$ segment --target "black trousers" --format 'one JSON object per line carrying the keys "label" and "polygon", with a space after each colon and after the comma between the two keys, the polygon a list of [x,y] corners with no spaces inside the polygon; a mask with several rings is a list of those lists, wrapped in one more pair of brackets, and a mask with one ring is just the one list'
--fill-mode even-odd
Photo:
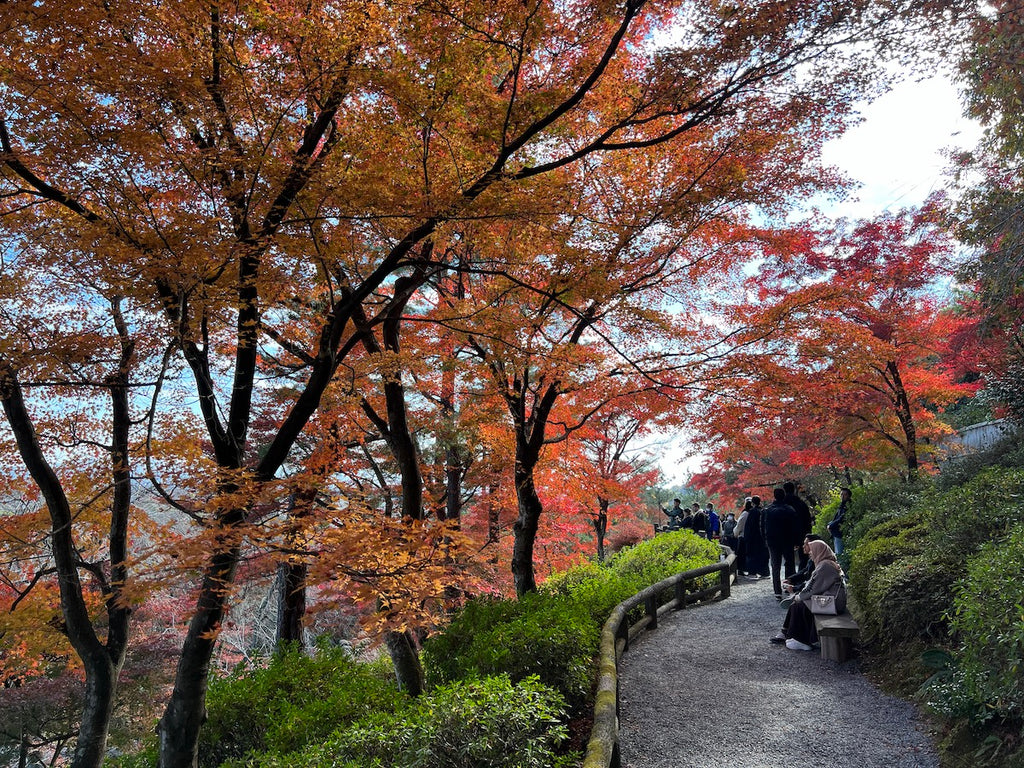
{"label": "black trousers", "polygon": [[777,596],[782,594],[780,571],[783,561],[785,562],[785,575],[787,578],[793,575],[796,571],[795,567],[794,550],[793,546],[786,546],[777,548],[769,544],[770,566],[770,570],[774,591]]}
{"label": "black trousers", "polygon": [[786,637],[795,639],[808,645],[813,645],[818,639],[812,612],[803,602],[794,602],[789,606],[783,627],[783,633]]}

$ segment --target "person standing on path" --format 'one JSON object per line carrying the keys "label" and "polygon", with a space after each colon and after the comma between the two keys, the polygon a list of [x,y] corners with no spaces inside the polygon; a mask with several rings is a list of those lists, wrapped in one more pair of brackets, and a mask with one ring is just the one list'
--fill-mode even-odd
{"label": "person standing on path", "polygon": [[[804,537],[813,531],[813,518],[808,504],[799,497],[795,483],[787,481],[782,485],[785,493],[785,503],[795,510],[800,527],[797,547]],[[801,547],[799,553],[799,568],[804,569],[808,563],[808,557]]]}
{"label": "person standing on path", "polygon": [[681,528],[684,512],[679,499],[675,498],[673,501],[673,506],[667,510],[663,509],[664,514],[668,516],[669,520],[668,525],[669,530],[675,531]]}
{"label": "person standing on path", "polygon": [[847,487],[842,487],[840,504],[832,520],[828,523],[827,527],[829,532],[833,538],[834,547],[834,551],[837,556],[842,553],[844,547],[842,527],[852,495],[851,489]]}
{"label": "person standing on path", "polygon": [[751,508],[746,512],[747,518],[743,528],[743,548],[745,565],[748,575],[756,577],[766,577],[769,573],[768,565],[769,557],[769,552],[764,539],[762,520],[764,510],[761,505],[761,498],[755,495],[751,499]]}
{"label": "person standing on path", "polygon": [[721,522],[718,513],[714,510],[714,506],[712,502],[707,502],[705,512],[708,518],[707,531],[707,538],[710,540],[720,536],[721,526]]}
{"label": "person standing on path", "polygon": [[764,539],[769,551],[772,582],[776,599],[781,600],[783,596],[781,584],[780,569],[784,561],[785,567],[785,574],[787,578],[795,574],[794,548],[803,541],[803,531],[796,510],[785,502],[785,490],[776,487],[773,491],[774,502],[765,508],[761,520],[761,527]]}
{"label": "person standing on path", "polygon": [[694,513],[691,525],[694,532],[703,537],[707,538],[708,522],[708,518],[706,514],[696,503],[694,506]]}

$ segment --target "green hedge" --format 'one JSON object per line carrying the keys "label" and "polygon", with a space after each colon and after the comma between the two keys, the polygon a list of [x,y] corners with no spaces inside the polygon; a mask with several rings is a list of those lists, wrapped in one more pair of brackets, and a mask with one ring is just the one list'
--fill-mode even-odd
{"label": "green hedge", "polygon": [[392,711],[405,705],[407,697],[398,690],[389,663],[368,664],[357,661],[345,649],[322,646],[309,656],[296,648],[276,655],[262,668],[241,668],[231,677],[211,680],[207,698],[208,719],[200,732],[199,763],[203,768],[214,768],[229,760],[240,758],[250,753],[284,754],[324,740],[338,728],[376,711]]}
{"label": "green hedge", "polygon": [[944,690],[940,706],[949,707],[953,701],[960,711],[953,714],[967,717],[975,724],[994,719],[1024,724],[1024,586],[1024,525],[1018,523],[1004,539],[986,544],[970,562],[967,575],[957,586],[952,622],[957,644],[955,690]]}
{"label": "green hedge", "polygon": [[854,492],[855,538],[850,571],[851,590],[861,612],[863,634],[873,651],[883,652],[888,666],[898,662],[899,654],[931,646],[920,660],[938,672],[922,687],[927,703],[937,712],[949,718],[951,729],[945,743],[950,750],[944,761],[950,765],[1007,766],[1024,765],[1024,761],[1024,665],[1024,467],[975,465],[970,473],[962,463],[955,468],[956,483],[946,477],[905,486],[880,483]]}
{"label": "green hedge", "polygon": [[590,703],[590,694],[595,675],[594,660],[599,650],[600,628],[614,606],[644,588],[674,574],[719,561],[719,545],[687,532],[664,533],[620,552],[605,566],[586,564],[549,580],[537,594],[528,594],[516,601],[479,600],[468,603],[440,634],[426,642],[423,655],[429,686],[463,679],[505,673],[515,682],[533,675],[565,696],[572,716],[583,716]]}
{"label": "green hedge", "polygon": [[857,507],[856,544],[850,555],[851,591],[860,609],[865,638],[880,650],[916,638],[931,642],[940,641],[947,635],[947,616],[953,605],[954,585],[967,574],[967,559],[989,540],[1005,536],[1010,527],[1024,520],[1024,468],[990,468],[981,472],[962,485],[941,489],[924,481],[911,485],[880,484],[856,491],[852,507]]}
{"label": "green hedge", "polygon": [[591,687],[592,661],[599,644],[599,631],[585,607],[567,598],[533,593],[514,601],[477,600],[469,602],[441,633],[427,641],[424,648],[423,659],[429,687],[467,679],[506,673],[514,683],[534,676],[561,693],[575,713],[585,709]]}
{"label": "green hedge", "polygon": [[271,755],[233,764],[233,768],[248,766],[255,768],[546,768],[578,764],[579,754],[557,755],[558,749],[567,736],[564,701],[559,694],[532,677],[513,684],[506,675],[463,681],[440,687],[418,698],[412,706],[402,712],[382,713],[366,718],[337,731],[325,742],[288,755]]}

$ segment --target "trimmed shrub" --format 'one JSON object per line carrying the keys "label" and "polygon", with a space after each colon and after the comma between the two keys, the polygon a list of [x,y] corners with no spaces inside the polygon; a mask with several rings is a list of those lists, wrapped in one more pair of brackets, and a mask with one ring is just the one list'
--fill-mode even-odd
{"label": "trimmed shrub", "polygon": [[[925,479],[912,483],[892,479],[883,482],[873,483],[851,489],[853,494],[844,527],[844,545],[852,551],[869,532],[888,522],[894,522],[897,527],[902,525],[900,520],[907,517],[918,502],[921,493],[929,487],[929,482]],[[880,531],[875,531],[873,535],[878,536]]]}
{"label": "trimmed shrub", "polygon": [[572,600],[575,605],[585,610],[597,627],[602,626],[614,607],[637,591],[632,584],[623,580],[608,567],[592,563],[588,563],[552,577],[541,586],[540,593]]}
{"label": "trimmed shrub", "polygon": [[1013,526],[1024,521],[1024,469],[995,467],[980,472],[966,484],[933,494],[923,501],[930,506],[932,547],[950,554],[948,559],[962,562],[965,556],[974,552],[987,541],[1004,537]]}
{"label": "trimmed shrub", "polygon": [[417,699],[409,709],[400,713],[375,715],[338,730],[326,743],[286,756],[270,756],[247,764],[264,768],[315,768],[320,765],[335,768],[434,768],[546,768],[578,762],[579,756],[556,757],[556,750],[568,735],[564,723],[564,699],[532,677],[514,684],[504,675],[458,682],[440,687]]}
{"label": "trimmed shrub", "polygon": [[1024,524],[1018,524],[1004,540],[989,543],[970,561],[967,576],[957,585],[952,623],[959,646],[956,680],[968,705],[967,713],[973,721],[994,718],[1024,722],[1024,586],[1020,576],[1024,571]]}
{"label": "trimmed shrub", "polygon": [[1024,446],[1018,436],[1011,435],[1004,438],[985,451],[970,454],[952,459],[943,465],[941,473],[936,480],[937,487],[944,490],[967,483],[979,473],[993,467],[1024,468]]}
{"label": "trimmed shrub", "polygon": [[720,555],[718,544],[687,531],[665,532],[618,553],[609,563],[610,570],[631,587],[628,594],[632,594],[652,584],[681,572],[718,562]]}
{"label": "trimmed shrub", "polygon": [[530,593],[515,601],[474,600],[468,603],[443,632],[427,641],[423,653],[428,682],[431,686],[472,678],[506,674],[515,683],[533,676],[562,694],[574,713],[582,712],[587,701],[592,682],[593,659],[599,647],[599,630],[586,607],[575,602],[570,597]]}
{"label": "trimmed shrub", "polygon": [[238,669],[232,677],[211,680],[207,698],[208,719],[200,732],[199,766],[210,768],[251,753],[284,754],[323,740],[339,727],[377,711],[392,711],[406,704],[407,697],[399,691],[387,663],[369,664],[357,662],[347,650],[320,646],[314,655],[306,655],[297,648],[275,655],[264,668]]}
{"label": "trimmed shrub", "polygon": [[584,564],[549,579],[541,588],[542,593],[570,597],[575,605],[584,607],[598,626],[602,626],[613,608],[619,603],[652,584],[681,572],[702,567],[718,561],[720,551],[717,544],[699,537],[688,531],[665,532],[621,551],[604,566],[592,563]]}
{"label": "trimmed shrub", "polygon": [[912,639],[931,640],[945,636],[947,629],[945,615],[952,600],[952,577],[944,567],[924,554],[906,556],[878,568],[870,581],[866,598],[857,597],[861,612],[860,617],[866,640],[875,644],[879,649],[893,646]]}

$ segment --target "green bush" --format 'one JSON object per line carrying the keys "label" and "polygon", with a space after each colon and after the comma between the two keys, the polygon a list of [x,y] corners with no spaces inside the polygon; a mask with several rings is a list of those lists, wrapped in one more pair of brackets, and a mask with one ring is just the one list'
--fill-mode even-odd
{"label": "green bush", "polygon": [[564,724],[565,704],[559,694],[531,677],[514,684],[504,675],[464,681],[440,687],[417,699],[413,706],[401,713],[375,715],[339,730],[323,744],[286,756],[270,756],[247,764],[264,768],[380,768],[548,768],[578,761],[579,755],[556,757],[556,751],[568,735]]}
{"label": "green bush", "polygon": [[616,605],[634,594],[637,590],[634,585],[622,579],[608,567],[592,563],[588,563],[549,578],[541,587],[541,593],[571,600],[578,607],[586,611],[596,626],[601,627]]}
{"label": "green bush", "polygon": [[[913,638],[932,640],[941,638],[946,630],[945,616],[952,606],[954,583],[966,574],[966,559],[986,541],[1004,534],[1012,524],[1024,520],[1024,470],[1013,468],[992,468],[976,475],[964,485],[941,490],[923,481],[913,485],[914,494],[886,483],[867,487],[853,498],[861,514],[855,528],[861,533],[851,554],[851,592],[859,608],[866,640],[883,649]],[[893,499],[891,508],[885,507],[885,498]]]}
{"label": "green bush", "polygon": [[852,496],[844,527],[844,545],[851,550],[856,549],[860,542],[869,532],[886,523],[895,521],[897,526],[902,518],[907,518],[919,500],[920,494],[931,486],[927,478],[911,483],[893,479],[887,480],[852,488]]}
{"label": "green bush", "polygon": [[1024,468],[1024,445],[1016,435],[1011,435],[1002,439],[984,451],[955,458],[945,463],[935,484],[942,490],[965,484],[981,472],[993,467],[1016,468]]}
{"label": "green bush", "polygon": [[1024,524],[1018,524],[1004,540],[988,543],[970,560],[967,576],[957,585],[952,622],[959,647],[957,658],[957,682],[970,705],[969,710],[974,720],[993,718],[1024,721],[1024,586],[1021,576],[1024,571]]}
{"label": "green bush", "polygon": [[[602,626],[613,608],[619,603],[652,584],[679,573],[718,562],[720,554],[718,545],[686,531],[663,533],[620,551],[604,566],[592,563],[584,564],[552,577],[540,588],[543,593],[571,598],[574,605],[585,608],[598,626]],[[709,583],[718,577],[712,576],[707,579]]]}
{"label": "green bush", "polygon": [[949,554],[951,560],[962,561],[987,541],[1004,537],[1013,526],[1024,521],[1024,469],[995,467],[979,472],[965,484],[931,494],[923,502],[930,506],[932,547]]}
{"label": "green bush", "polygon": [[[931,534],[934,526],[933,518],[937,497],[928,484],[918,483],[916,504],[906,494],[896,493],[899,514],[861,507],[865,513],[858,522],[862,532],[857,545],[850,553],[850,589],[858,608],[864,639],[879,652],[913,639],[929,641],[944,637],[946,632],[945,615],[952,601],[952,586],[962,567],[951,566],[944,551],[936,548]],[[870,487],[864,495],[874,503],[879,497],[877,489]],[[871,519],[876,523],[868,529],[863,528]]]}
{"label": "green bush", "polygon": [[478,600],[469,602],[442,633],[428,640],[424,647],[423,658],[429,686],[477,677],[506,674],[516,683],[533,675],[563,695],[574,713],[581,712],[587,702],[593,678],[593,660],[598,652],[600,631],[586,607],[565,596],[530,593],[515,601]]}
{"label": "green bush", "polygon": [[946,631],[945,614],[952,600],[952,578],[943,565],[922,554],[907,556],[878,568],[870,582],[865,599],[857,598],[865,640],[876,644],[879,650],[915,639],[929,640],[945,637]]}
{"label": "green bush", "polygon": [[207,698],[208,719],[201,730],[199,764],[205,768],[211,768],[253,752],[283,754],[323,740],[337,728],[376,711],[392,711],[406,703],[406,696],[398,691],[386,664],[357,663],[345,649],[320,647],[312,656],[294,648],[274,656],[264,668],[238,670],[232,677],[211,680]]}
{"label": "green bush", "polygon": [[705,539],[687,531],[665,532],[618,553],[609,563],[609,569],[629,586],[631,594],[677,573],[718,562],[720,557],[720,551],[717,543]]}

